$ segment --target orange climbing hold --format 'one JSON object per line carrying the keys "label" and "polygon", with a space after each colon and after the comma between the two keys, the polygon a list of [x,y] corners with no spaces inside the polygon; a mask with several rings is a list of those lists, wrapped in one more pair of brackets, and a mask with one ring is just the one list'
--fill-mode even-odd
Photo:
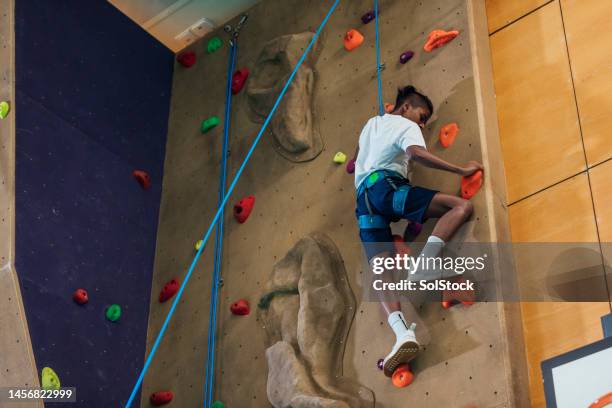
{"label": "orange climbing hold", "polygon": [[402,236],[395,234],[391,237],[393,237],[393,241],[396,252],[399,256],[408,255],[408,257],[411,253],[411,249],[406,244]]}
{"label": "orange climbing hold", "polygon": [[449,42],[459,35],[459,31],[455,30],[451,31],[437,30],[433,30],[429,35],[427,40],[423,48],[426,52],[430,52],[434,49],[440,47]]}
{"label": "orange climbing hold", "polygon": [[403,364],[397,367],[392,376],[392,382],[395,387],[401,388],[405,387],[409,385],[413,382],[414,376],[410,369],[408,364]]}
{"label": "orange climbing hold", "polygon": [[459,126],[455,123],[449,123],[441,128],[439,134],[439,140],[441,145],[446,148],[450,147],[454,142],[459,132]]}
{"label": "orange climbing hold", "polygon": [[344,37],[344,46],[347,51],[351,51],[359,46],[363,43],[364,39],[363,35],[355,29],[350,29],[352,30],[347,31]]}
{"label": "orange climbing hold", "polygon": [[395,105],[390,103],[384,103],[384,110],[386,113],[390,113],[395,109]]}
{"label": "orange climbing hold", "polygon": [[464,199],[470,199],[478,192],[482,185],[483,179],[483,170],[478,170],[470,176],[463,176],[461,182],[461,194]]}
{"label": "orange climbing hold", "polygon": [[234,209],[233,213],[236,220],[240,223],[244,223],[247,219],[251,213],[254,205],[255,200],[255,196],[247,196],[239,201],[234,205]]}

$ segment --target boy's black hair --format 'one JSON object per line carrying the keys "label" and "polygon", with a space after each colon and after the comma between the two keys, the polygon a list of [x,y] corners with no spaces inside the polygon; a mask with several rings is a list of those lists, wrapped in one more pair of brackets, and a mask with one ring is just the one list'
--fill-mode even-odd
{"label": "boy's black hair", "polygon": [[398,91],[395,104],[395,107],[398,108],[405,103],[407,103],[414,108],[419,107],[426,108],[430,111],[430,116],[433,115],[434,110],[433,105],[430,99],[425,95],[417,91],[414,86],[409,85],[402,88],[398,88]]}

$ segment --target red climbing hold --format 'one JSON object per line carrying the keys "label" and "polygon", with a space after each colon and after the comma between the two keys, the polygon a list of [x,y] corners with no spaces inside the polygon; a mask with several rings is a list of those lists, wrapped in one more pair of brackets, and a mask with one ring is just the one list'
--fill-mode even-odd
{"label": "red climbing hold", "polygon": [[165,284],[161,291],[160,290],[159,298],[159,302],[162,303],[166,301],[172,297],[176,294],[179,288],[180,284],[178,278],[175,277]]}
{"label": "red climbing hold", "polygon": [[392,376],[392,382],[395,387],[401,388],[405,387],[409,385],[413,382],[414,376],[409,367],[408,364],[403,364],[398,366],[394,372]]}
{"label": "red climbing hold", "polygon": [[[444,290],[442,293],[442,307],[446,309],[458,304],[471,305],[475,303],[476,294],[474,290]],[[454,283],[467,283],[466,279],[461,276],[456,277],[448,280]]]}
{"label": "red climbing hold", "polygon": [[242,68],[233,73],[232,79],[232,94],[237,94],[241,91],[244,86],[249,75],[249,70],[246,68]]}
{"label": "red climbing hold", "polygon": [[82,305],[86,304],[88,301],[88,294],[86,290],[84,289],[78,288],[73,294],[73,299],[77,304]]}
{"label": "red climbing hold", "polygon": [[411,249],[406,244],[402,236],[395,234],[392,236],[395,249],[397,254],[401,256],[406,255],[410,256],[411,252]]}
{"label": "red climbing hold", "polygon": [[230,309],[233,315],[248,315],[250,312],[250,307],[248,301],[244,299],[241,299],[231,304]]}
{"label": "red climbing hold", "polygon": [[478,192],[482,185],[483,172],[482,170],[478,170],[470,176],[463,176],[461,182],[461,194],[464,199],[470,199]]}
{"label": "red climbing hold", "polygon": [[234,209],[233,211],[235,219],[240,223],[244,223],[247,219],[251,213],[254,205],[255,200],[255,196],[247,196],[239,201],[234,205]]}
{"label": "red climbing hold", "polygon": [[147,190],[150,186],[150,177],[148,173],[146,171],[142,170],[134,170],[132,174],[135,179],[136,179],[143,189]]}
{"label": "red climbing hold", "polygon": [[188,68],[194,65],[196,61],[196,56],[195,52],[191,51],[187,51],[182,53],[177,56],[177,61],[183,66],[187,68]]}
{"label": "red climbing hold", "polygon": [[459,35],[459,31],[454,30],[452,31],[437,30],[433,30],[429,35],[427,40],[423,48],[426,52],[430,52],[434,49],[440,47],[449,42]]}
{"label": "red climbing hold", "polygon": [[455,123],[449,123],[441,128],[439,134],[439,140],[441,145],[446,148],[450,147],[454,142],[459,132],[459,126]]}
{"label": "red climbing hold", "polygon": [[150,399],[151,404],[155,406],[161,406],[167,404],[172,401],[172,400],[174,396],[172,392],[170,391],[158,391],[151,394]]}
{"label": "red climbing hold", "polygon": [[344,46],[347,51],[351,51],[358,47],[363,43],[364,39],[363,35],[358,31],[354,29],[350,29],[352,30],[347,31],[344,37]]}

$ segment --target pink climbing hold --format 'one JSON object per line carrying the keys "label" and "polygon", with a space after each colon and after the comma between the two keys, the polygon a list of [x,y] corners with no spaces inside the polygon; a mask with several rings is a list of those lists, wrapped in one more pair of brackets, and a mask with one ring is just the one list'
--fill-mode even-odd
{"label": "pink climbing hold", "polygon": [[145,190],[149,188],[151,183],[149,174],[146,171],[142,170],[134,170],[132,174],[133,176],[138,182],[141,186]]}
{"label": "pink climbing hold", "polygon": [[416,222],[411,222],[413,221],[409,222],[406,228],[406,233],[410,235],[412,237],[417,237],[421,232],[423,228],[423,224]]}
{"label": "pink climbing hold", "polygon": [[243,223],[247,220],[251,213],[254,205],[255,200],[255,196],[248,196],[237,202],[234,206],[233,214],[235,218],[239,223]]}
{"label": "pink climbing hold", "polygon": [[181,65],[187,68],[188,68],[194,65],[196,61],[196,56],[195,52],[191,51],[187,51],[178,55],[176,59]]}
{"label": "pink climbing hold", "polygon": [[250,313],[250,307],[248,301],[244,299],[239,299],[239,300],[235,302],[230,306],[230,310],[234,315],[238,315],[242,316],[247,315]]}
{"label": "pink climbing hold", "polygon": [[242,68],[233,73],[232,79],[232,83],[231,87],[233,95],[237,94],[241,91],[244,86],[249,75],[249,70],[246,68]]}
{"label": "pink climbing hold", "polygon": [[177,292],[180,286],[178,278],[175,277],[165,284],[161,291],[160,290],[159,301],[161,303],[166,302],[166,301],[174,296]]}
{"label": "pink climbing hold", "polygon": [[348,161],[346,166],[346,170],[348,174],[353,174],[355,171],[355,167],[356,161],[353,159],[352,159]]}

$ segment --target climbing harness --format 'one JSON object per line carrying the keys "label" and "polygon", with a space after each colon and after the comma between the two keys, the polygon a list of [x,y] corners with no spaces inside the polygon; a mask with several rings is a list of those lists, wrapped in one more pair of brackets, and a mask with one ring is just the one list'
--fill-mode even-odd
{"label": "climbing harness", "polygon": [[[337,7],[340,0],[335,0],[333,4],[320,25],[317,29],[313,37],[293,69],[264,122],[253,141],[247,153],[222,199],[212,220],[202,239],[203,244],[196,253],[181,285],[174,299],[157,337],[145,361],[144,365],[134,386],[125,407],[130,408],[138,394],[140,387],[149,368],[165,332],[188,283],[198,261],[214,228],[221,217],[224,208],[240,177],[244,171],[253,153],[269,124],[282,99],[286,93],[296,74],[331,16]],[[219,285],[219,279],[213,279],[213,285]]]}
{"label": "climbing harness", "polygon": [[357,190],[357,197],[360,197],[363,193],[366,206],[368,210],[368,214],[362,215],[358,217],[359,229],[376,229],[387,228],[390,221],[381,215],[374,213],[367,191],[380,181],[385,180],[391,186],[394,191],[392,204],[394,215],[398,218],[402,216],[410,189],[410,185],[399,185],[392,179],[404,179],[399,173],[387,170],[377,170],[368,175],[364,181],[360,185]]}

